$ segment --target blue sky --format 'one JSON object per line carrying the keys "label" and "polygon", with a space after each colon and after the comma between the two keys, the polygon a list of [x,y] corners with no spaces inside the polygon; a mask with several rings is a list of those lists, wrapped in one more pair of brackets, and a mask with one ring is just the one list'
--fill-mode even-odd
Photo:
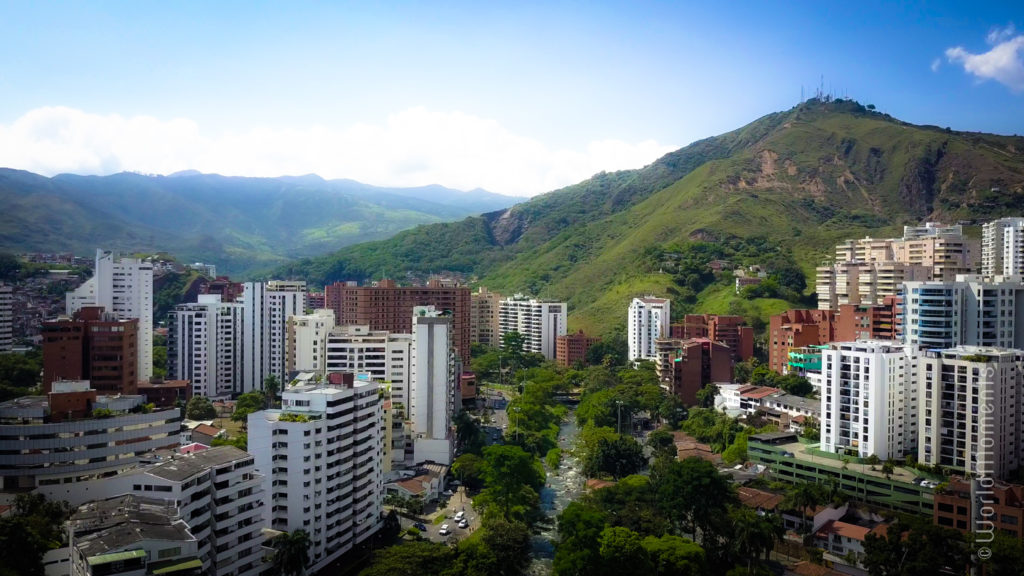
{"label": "blue sky", "polygon": [[0,165],[45,173],[169,172],[189,168],[218,173],[267,176],[310,172],[386,185],[441,184],[466,189],[478,186],[502,193],[532,195],[575,182],[597,171],[639,167],[688,142],[737,128],[767,113],[791,107],[820,84],[910,122],[997,133],[1024,133],[1024,44],[1024,10],[1010,2],[922,4],[771,2],[721,3],[649,2],[429,3],[48,3],[0,2]]}

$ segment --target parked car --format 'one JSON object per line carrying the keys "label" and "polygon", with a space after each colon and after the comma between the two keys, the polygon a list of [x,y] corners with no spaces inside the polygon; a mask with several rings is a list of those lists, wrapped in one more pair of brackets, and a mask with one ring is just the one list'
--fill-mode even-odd
{"label": "parked car", "polygon": [[462,529],[465,529],[469,527],[469,525],[468,520],[464,518],[459,522],[458,527]]}
{"label": "parked car", "polygon": [[443,536],[447,536],[452,533],[451,532],[448,524],[443,524],[440,529],[439,531],[439,535]]}
{"label": "parked car", "polygon": [[454,517],[455,521],[459,522],[463,521],[465,516],[465,512],[464,511],[460,511]]}
{"label": "parked car", "polygon": [[426,532],[427,530],[427,526],[423,523],[414,523],[413,526],[422,532]]}

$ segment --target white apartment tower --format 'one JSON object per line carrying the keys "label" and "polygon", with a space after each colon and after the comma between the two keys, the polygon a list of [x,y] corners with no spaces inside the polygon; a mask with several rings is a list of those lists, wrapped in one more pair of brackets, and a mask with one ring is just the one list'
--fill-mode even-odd
{"label": "white apartment tower", "polygon": [[0,352],[5,352],[10,351],[13,345],[13,291],[11,285],[0,282]]}
{"label": "white apartment tower", "polygon": [[882,459],[898,458],[915,451],[917,436],[917,403],[914,375],[914,349],[896,342],[863,340],[857,342],[835,343],[822,351],[822,450],[859,457],[875,455]]}
{"label": "white apartment tower", "polygon": [[255,456],[257,471],[264,475],[263,486],[268,500],[264,520],[265,524],[273,529],[291,532],[300,529],[308,533],[311,540],[309,573],[316,573],[376,531],[380,515],[383,486],[381,467],[383,454],[383,410],[377,382],[354,380],[350,374],[330,373],[325,386],[292,386],[283,392],[281,409],[262,411],[248,415],[248,448]]}
{"label": "white apartment tower", "polygon": [[523,351],[543,354],[547,359],[555,359],[557,337],[567,333],[567,305],[563,303],[527,298],[520,293],[500,301],[498,313],[500,334],[498,338],[503,339],[505,334],[518,331],[524,338]]}
{"label": "white apartment tower", "polygon": [[1016,322],[1016,312],[1024,309],[1024,286],[1017,277],[1001,277],[985,278],[974,275],[960,275],[955,281],[909,282],[904,283],[903,312],[903,338],[908,343],[931,349],[945,349],[963,345],[1008,348],[1024,348],[1024,323]]}
{"label": "white apartment tower", "polygon": [[291,316],[287,321],[286,354],[286,371],[290,373],[296,371],[314,372],[323,376],[326,372],[326,347],[328,334],[335,326],[335,317],[333,309],[316,309],[312,314]]}
{"label": "white apartment tower", "polygon": [[634,298],[629,306],[628,313],[628,336],[629,360],[651,360],[656,361],[658,357],[657,353],[656,340],[660,338],[667,338],[670,333],[671,312],[670,307],[670,300],[649,296],[644,298]]}
{"label": "white apartment tower", "polygon": [[152,377],[153,305],[153,266],[151,261],[132,258],[116,258],[112,252],[97,250],[93,277],[66,295],[66,312],[69,317],[84,306],[103,306],[107,311],[115,314],[118,320],[138,319],[138,360],[137,373],[140,380],[147,380]]}
{"label": "white apartment tower", "polygon": [[1004,479],[1021,465],[1024,452],[1021,435],[1024,410],[1024,377],[1022,373],[1023,351],[967,346],[927,352],[920,362],[919,379],[921,425],[919,430],[918,461],[931,465],[938,464],[965,474]]}
{"label": "white apartment tower", "polygon": [[263,389],[265,379],[273,374],[283,383],[286,379],[286,342],[288,317],[305,314],[306,298],[306,285],[304,281],[270,281],[266,283],[252,282],[243,284],[242,367],[242,392],[246,392]]}
{"label": "white apartment tower", "polygon": [[432,306],[418,306],[413,308],[412,381],[410,400],[410,418],[412,425],[411,433],[413,438],[413,463],[428,461],[448,465],[453,462],[454,440],[452,422],[455,406],[455,354],[453,346],[451,318],[439,312]]}
{"label": "white apartment tower", "polygon": [[241,302],[222,302],[219,294],[201,295],[197,302],[178,305],[173,310],[168,339],[168,378],[174,380],[190,380],[194,394],[211,397],[224,397],[241,391],[241,342],[243,307]]}
{"label": "white apartment tower", "polygon": [[1016,217],[999,219],[983,225],[982,248],[982,274],[986,276],[1024,276],[1024,218]]}

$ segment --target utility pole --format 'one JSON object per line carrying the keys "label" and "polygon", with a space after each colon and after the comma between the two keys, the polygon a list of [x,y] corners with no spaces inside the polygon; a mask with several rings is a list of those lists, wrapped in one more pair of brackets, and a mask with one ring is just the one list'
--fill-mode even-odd
{"label": "utility pole", "polygon": [[516,405],[513,409],[515,413],[515,439],[518,443],[518,438],[519,432],[518,427],[520,407]]}
{"label": "utility pole", "polygon": [[622,400],[616,400],[617,408],[617,434],[621,435],[621,412]]}

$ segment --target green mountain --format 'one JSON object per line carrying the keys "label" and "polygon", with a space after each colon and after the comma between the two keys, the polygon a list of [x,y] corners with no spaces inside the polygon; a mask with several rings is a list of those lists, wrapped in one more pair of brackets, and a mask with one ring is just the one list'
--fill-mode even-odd
{"label": "green mountain", "polygon": [[[847,237],[900,235],[902,226],[927,220],[976,222],[1024,211],[1024,138],[952,131],[938,127],[910,125],[849,100],[811,100],[784,112],[770,114],[738,130],[694,143],[667,155],[643,169],[599,174],[588,180],[506,209],[452,223],[421,226],[383,241],[354,245],[324,257],[302,260],[277,270],[277,274],[305,277],[315,282],[404,276],[404,272],[456,271],[476,277],[480,283],[500,292],[523,292],[569,301],[572,325],[600,335],[623,325],[628,299],[647,292],[674,298],[673,311],[738,312],[758,319],[803,300],[800,273],[813,279],[813,267],[829,256],[835,243]],[[765,264],[779,285],[745,299],[734,294],[730,272],[714,276],[705,265],[713,258],[724,258],[736,265]]]}
{"label": "green mountain", "polygon": [[213,262],[225,273],[244,273],[268,268],[295,258],[319,254],[353,243],[384,238],[420,224],[448,221],[507,207],[521,200],[477,190],[466,192],[435,186],[412,188],[380,188],[349,180],[325,180],[315,175],[273,178],[226,177],[189,171],[167,176],[147,176],[125,172],[105,177],[65,175],[49,178],[21,171],[0,168],[0,249],[11,251],[70,251],[87,255],[99,247],[130,252],[168,251],[183,261]]}

